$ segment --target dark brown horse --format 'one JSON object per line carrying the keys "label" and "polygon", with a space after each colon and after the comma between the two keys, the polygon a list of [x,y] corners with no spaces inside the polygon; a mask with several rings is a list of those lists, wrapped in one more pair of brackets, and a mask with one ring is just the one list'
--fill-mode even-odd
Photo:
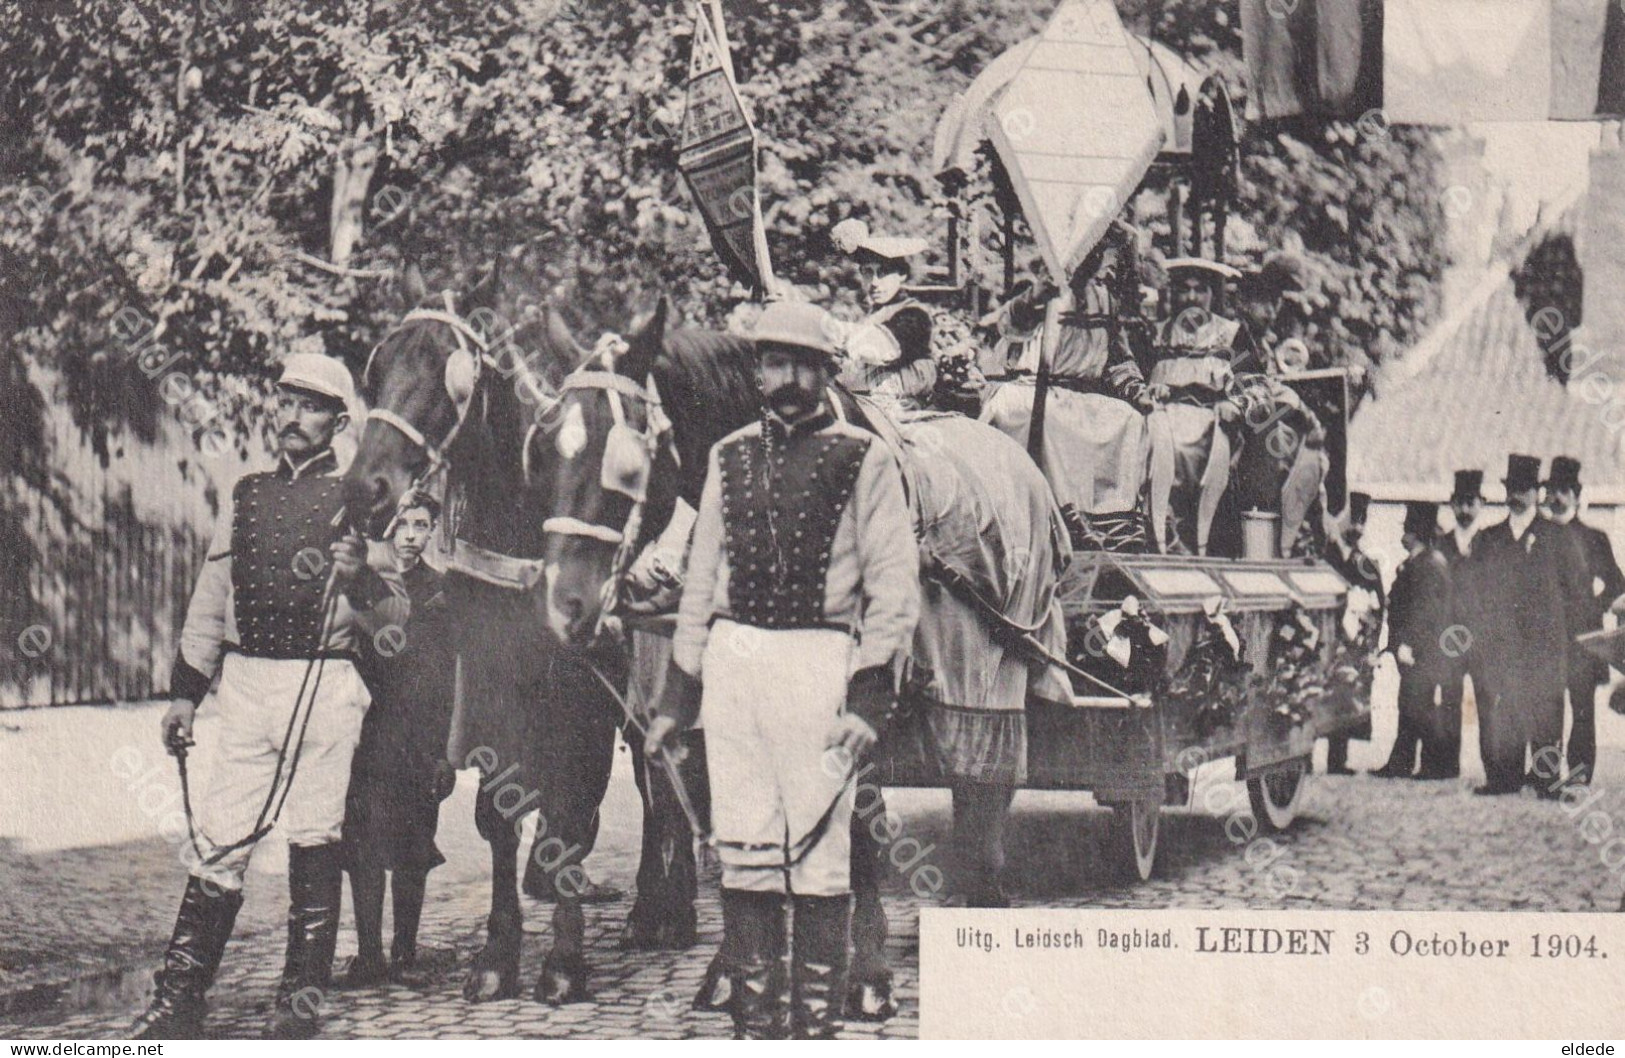
{"label": "dark brown horse", "polygon": [[[620,715],[614,699],[584,661],[612,674],[625,671],[618,647],[592,656],[590,644],[569,650],[548,631],[537,604],[547,496],[525,486],[525,440],[556,404],[555,385],[575,365],[573,344],[547,338],[544,312],[529,313],[529,326],[512,328],[489,308],[456,315],[449,305],[422,308],[410,314],[373,352],[362,382],[371,410],[346,482],[349,509],[375,537],[383,535],[402,498],[442,468],[446,474],[445,532],[448,586],[458,637],[458,706],[448,754],[455,764],[482,771],[475,820],[492,853],[492,900],[486,944],[475,958],[463,991],[471,1002],[517,995],[522,926],[516,862],[523,816],[541,812],[526,882],[528,892],[538,880],[556,890],[552,945],[534,993],[539,1000],[560,1004],[587,996],[581,862],[592,848]],[[541,446],[532,474],[548,475],[547,450]]]}

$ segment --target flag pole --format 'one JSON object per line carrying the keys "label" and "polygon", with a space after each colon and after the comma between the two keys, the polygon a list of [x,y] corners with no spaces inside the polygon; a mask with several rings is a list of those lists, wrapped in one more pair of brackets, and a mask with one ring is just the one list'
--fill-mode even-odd
{"label": "flag pole", "polygon": [[710,18],[719,47],[725,68],[731,81],[737,80],[731,54],[731,45],[726,31],[721,0],[701,0],[709,5],[710,13]]}

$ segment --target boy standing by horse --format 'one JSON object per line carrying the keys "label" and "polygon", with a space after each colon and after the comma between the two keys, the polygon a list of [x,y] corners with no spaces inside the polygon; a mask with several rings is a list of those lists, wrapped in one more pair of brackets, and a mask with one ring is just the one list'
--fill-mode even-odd
{"label": "boy standing by horse", "polygon": [[[349,874],[359,950],[340,982],[341,987],[367,987],[392,979],[406,983],[414,981],[417,931],[424,903],[427,873],[445,861],[434,842],[440,805],[455,787],[455,768],[447,759],[447,741],[453,706],[455,658],[443,583],[444,575],[421,561],[439,515],[439,503],[420,495],[398,513],[391,543],[411,603],[411,618],[400,641],[381,637],[374,650],[364,651],[363,673],[377,703],[368,713],[353,763],[343,833],[344,867]],[[382,947],[382,917],[387,871],[393,900],[393,939],[387,962]]]}
{"label": "boy standing by horse", "polygon": [[[919,614],[918,555],[899,468],[881,441],[836,419],[825,399],[837,355],[835,320],[816,306],[779,302],[764,309],[755,332],[764,415],[713,447],[697,519],[665,693],[645,747],[657,754],[678,731],[703,715],[715,834],[723,866],[724,945],[735,957],[734,1029],[740,1038],[832,1037],[840,1028],[851,914],[850,847],[854,763],[871,747],[895,703],[892,657],[907,643]],[[782,974],[786,913],[792,913],[791,979]]]}

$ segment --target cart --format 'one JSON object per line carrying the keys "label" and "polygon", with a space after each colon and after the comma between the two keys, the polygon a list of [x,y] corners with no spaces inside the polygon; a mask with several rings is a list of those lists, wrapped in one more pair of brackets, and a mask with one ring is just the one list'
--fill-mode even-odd
{"label": "cart", "polygon": [[[1063,596],[1072,664],[1125,693],[1077,695],[1069,704],[1030,698],[1027,706],[1028,750],[1025,788],[1086,791],[1115,812],[1111,841],[1112,855],[1123,876],[1145,880],[1152,876],[1159,844],[1161,808],[1189,804],[1196,767],[1233,758],[1236,779],[1246,781],[1255,820],[1264,831],[1290,827],[1302,801],[1315,740],[1360,728],[1369,720],[1369,700],[1356,671],[1352,679],[1339,625],[1348,587],[1338,572],[1320,562],[1079,553],[1067,576]],[[905,710],[878,750],[876,773],[884,785],[925,787],[945,785],[921,711]],[[1129,599],[1166,642],[1124,665],[1103,649],[1102,618],[1123,611]],[[1226,623],[1236,637],[1232,648],[1223,634]]]}

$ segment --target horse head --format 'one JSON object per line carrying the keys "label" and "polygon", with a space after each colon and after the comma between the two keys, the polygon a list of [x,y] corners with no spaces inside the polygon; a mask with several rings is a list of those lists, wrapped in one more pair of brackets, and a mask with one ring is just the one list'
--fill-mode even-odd
{"label": "horse head", "polygon": [[[567,334],[561,342],[554,314],[522,297],[500,311],[501,271],[495,266],[457,302],[422,302],[372,351],[361,379],[370,411],[345,486],[349,508],[371,535],[383,532],[407,495],[448,465],[459,438],[482,432],[492,433],[491,444],[507,455],[499,482],[481,482],[499,493],[517,479],[524,431],[530,421],[544,422],[557,400],[556,382],[582,355]],[[536,336],[531,326],[545,316],[547,333]],[[540,355],[526,350],[531,340],[541,346]]]}
{"label": "horse head", "polygon": [[653,376],[663,349],[668,306],[663,297],[647,322],[628,343],[607,334],[585,361],[563,381],[560,402],[551,419],[551,516],[544,521],[546,577],[545,611],[549,628],[565,644],[578,645],[591,639],[618,597],[622,580],[643,541],[665,526],[677,501],[677,461],[670,428]]}
{"label": "horse head", "polygon": [[343,482],[349,509],[371,536],[381,536],[412,487],[438,467],[473,399],[483,353],[472,331],[465,335],[436,317],[432,310],[420,310],[411,314],[372,351],[362,378],[363,394],[370,408],[355,457]]}

